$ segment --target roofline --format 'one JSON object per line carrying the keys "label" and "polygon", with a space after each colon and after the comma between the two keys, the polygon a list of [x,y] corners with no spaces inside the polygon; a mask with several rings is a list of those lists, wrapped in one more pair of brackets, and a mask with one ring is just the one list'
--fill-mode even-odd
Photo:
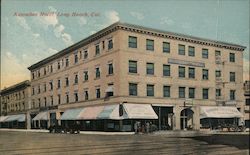
{"label": "roofline", "polygon": [[[14,92],[21,89],[21,88],[25,88],[29,86],[30,86],[30,81],[28,80],[24,80],[26,81],[23,81],[14,85],[8,87],[3,89],[3,90],[0,91],[1,96],[2,95],[6,94],[10,92]],[[20,89],[17,89],[18,88]]]}
{"label": "roofline", "polygon": [[243,51],[247,47],[236,44],[225,42],[208,39],[197,37],[196,37],[189,35],[177,33],[151,28],[141,26],[137,25],[120,22],[117,22],[111,25],[80,41],[62,50],[57,53],[42,60],[28,67],[29,70],[32,70],[52,61],[56,59],[61,56],[63,56],[74,50],[78,49],[80,47],[88,44],[106,35],[119,29],[127,31],[131,31],[139,33],[143,33],[148,35],[152,35],[162,37],[179,40],[193,43],[200,44],[222,48],[230,49],[239,51]]}

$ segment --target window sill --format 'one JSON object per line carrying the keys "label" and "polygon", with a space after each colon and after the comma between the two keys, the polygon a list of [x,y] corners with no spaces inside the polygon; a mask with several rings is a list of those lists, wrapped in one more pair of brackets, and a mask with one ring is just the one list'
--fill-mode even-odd
{"label": "window sill", "polygon": [[88,81],[88,80],[84,80],[83,83],[89,82]]}
{"label": "window sill", "polygon": [[107,75],[105,76],[107,77],[115,75],[113,74],[109,74]]}
{"label": "window sill", "polygon": [[128,75],[135,75],[139,76],[141,74],[137,73],[132,73],[128,72]]}
{"label": "window sill", "polygon": [[156,77],[156,75],[152,74],[147,74],[144,76],[151,77]]}
{"label": "window sill", "polygon": [[171,76],[164,76],[163,74],[162,78],[174,78]]}
{"label": "window sill", "polygon": [[74,83],[73,85],[78,85],[78,83]]}
{"label": "window sill", "polygon": [[101,78],[99,77],[95,78],[93,79],[95,80],[99,80]]}

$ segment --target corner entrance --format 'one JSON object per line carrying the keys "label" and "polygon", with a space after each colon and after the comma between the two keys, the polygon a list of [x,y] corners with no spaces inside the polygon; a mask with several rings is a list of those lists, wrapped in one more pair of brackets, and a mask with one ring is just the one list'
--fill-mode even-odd
{"label": "corner entrance", "polygon": [[158,116],[158,120],[153,120],[153,124],[157,125],[158,129],[161,130],[173,130],[173,107],[159,106],[154,106],[153,104],[153,108],[155,112]]}
{"label": "corner entrance", "polygon": [[181,130],[189,130],[193,129],[194,120],[193,119],[194,112],[189,108],[185,108],[187,109],[183,109],[181,112],[180,117],[180,122]]}

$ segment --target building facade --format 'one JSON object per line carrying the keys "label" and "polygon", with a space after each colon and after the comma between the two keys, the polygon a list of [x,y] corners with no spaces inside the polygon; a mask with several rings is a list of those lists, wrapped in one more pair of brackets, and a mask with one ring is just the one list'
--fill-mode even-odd
{"label": "building facade", "polygon": [[245,103],[245,117],[244,115],[245,120],[245,124],[246,128],[250,128],[250,107],[249,109],[250,105],[250,81],[245,81],[244,85],[244,89]]}
{"label": "building facade", "polygon": [[[57,120],[60,124],[61,117],[65,111],[76,108],[120,104],[128,104],[151,105],[158,117],[154,122],[159,128],[182,129],[190,128],[195,129],[200,129],[201,125],[200,111],[202,107],[223,107],[227,106],[236,108],[244,114],[243,78],[243,51],[245,47],[238,45],[205,39],[158,30],[124,23],[118,22],[59,52],[29,67],[31,74],[31,108],[30,112],[32,120],[38,114],[44,114],[45,126],[49,126]],[[120,124],[126,124],[126,121],[120,121]],[[42,124],[38,122],[35,126],[39,126]]]}
{"label": "building facade", "polygon": [[5,117],[5,121],[1,120],[4,121],[1,123],[5,123],[4,126],[9,127],[17,128],[21,127],[22,128],[29,128],[29,123],[27,123],[26,115],[28,111],[31,107],[30,106],[30,81],[26,80],[27,81],[24,81],[4,89],[0,91],[1,97],[1,116]]}

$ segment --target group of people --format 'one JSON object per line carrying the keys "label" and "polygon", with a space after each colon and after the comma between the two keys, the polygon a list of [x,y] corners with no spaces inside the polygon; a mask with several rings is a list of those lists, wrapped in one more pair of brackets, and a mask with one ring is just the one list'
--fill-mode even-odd
{"label": "group of people", "polygon": [[134,123],[134,128],[135,134],[142,133],[150,133],[156,130],[156,126],[153,124],[151,123],[153,122],[147,122],[143,124],[141,122],[137,121]]}

